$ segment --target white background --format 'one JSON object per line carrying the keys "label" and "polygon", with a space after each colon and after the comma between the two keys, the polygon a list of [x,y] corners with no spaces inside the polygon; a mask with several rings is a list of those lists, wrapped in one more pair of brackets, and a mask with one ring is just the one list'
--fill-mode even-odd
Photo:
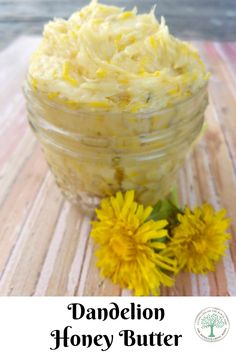
{"label": "white background", "polygon": [[[143,353],[148,352],[162,352],[201,353],[208,352],[216,353],[225,351],[234,352],[236,336],[236,297],[150,297],[146,298],[122,297],[42,297],[1,297],[0,302],[0,353],[31,353],[66,352],[71,353],[82,352],[102,352],[100,347],[84,348],[80,346],[50,350],[50,347],[55,347],[55,342],[50,334],[53,329],[63,329],[68,325],[72,326],[70,334],[101,334],[114,335],[113,345],[106,352],[112,353],[117,352]],[[147,320],[125,320],[119,319],[115,320],[107,319],[106,321],[81,319],[73,321],[71,312],[67,308],[68,304],[77,302],[82,304],[86,307],[104,307],[114,300],[121,308],[129,306],[130,302],[138,303],[144,307],[156,307],[165,309],[165,317],[163,321]],[[222,340],[218,342],[207,342],[198,337],[194,328],[194,322],[198,312],[207,307],[217,307],[224,311],[230,320],[230,329],[228,335]],[[136,346],[130,347],[125,347],[122,339],[119,335],[119,330],[130,329],[141,334],[149,334],[153,331],[157,333],[161,331],[167,334],[182,334],[179,347],[140,347]]]}

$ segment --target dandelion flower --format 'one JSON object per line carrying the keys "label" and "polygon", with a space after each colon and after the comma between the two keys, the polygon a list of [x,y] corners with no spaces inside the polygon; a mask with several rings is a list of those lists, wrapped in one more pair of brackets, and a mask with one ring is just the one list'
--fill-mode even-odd
{"label": "dandelion flower", "polygon": [[226,241],[231,237],[226,231],[229,225],[230,220],[224,217],[226,212],[224,209],[216,213],[210,204],[205,204],[201,207],[196,207],[192,212],[187,206],[183,214],[178,214],[178,219],[179,223],[172,231],[172,237],[170,243],[164,251],[164,255],[173,256],[177,261],[178,270],[184,270],[198,274],[204,274],[215,269],[215,265],[221,258],[224,254],[227,247]]}
{"label": "dandelion flower", "polygon": [[123,288],[127,288],[134,291],[135,295],[140,295],[159,294],[159,289],[161,284],[168,286],[173,285],[173,280],[167,273],[175,271],[175,261],[166,256],[161,256],[160,251],[166,247],[163,241],[168,234],[165,228],[167,224],[167,220],[154,221],[148,219],[152,211],[152,207],[143,208],[144,206],[134,201],[134,191],[128,191],[124,196],[120,191],[113,197],[105,199],[101,202],[101,208],[96,210],[98,221],[92,222],[92,229],[91,234],[98,246],[96,254],[98,260],[97,265],[101,270],[103,276],[111,279],[113,283],[119,284]]}

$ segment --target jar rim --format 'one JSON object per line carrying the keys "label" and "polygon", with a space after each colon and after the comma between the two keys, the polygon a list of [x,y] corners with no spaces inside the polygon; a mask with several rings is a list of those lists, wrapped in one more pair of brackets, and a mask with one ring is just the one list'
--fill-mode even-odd
{"label": "jar rim", "polygon": [[[177,102],[172,106],[167,108],[156,110],[141,112],[131,112],[123,110],[121,112],[117,112],[109,111],[101,109],[97,110],[76,109],[72,109],[66,106],[57,102],[55,103],[51,100],[45,98],[44,104],[49,105],[47,106],[61,110],[72,115],[76,115],[82,113],[86,113],[86,116],[91,118],[99,113],[101,113],[104,115],[114,116],[118,116],[122,114],[125,114],[129,116],[148,118],[150,116],[154,114],[162,115],[170,112],[174,110],[179,107],[181,107],[193,101],[199,96],[206,90],[208,86],[208,81],[202,86],[200,87],[196,93],[184,99]],[[23,88],[24,94],[27,100],[27,90],[32,90],[32,86],[30,83],[30,78],[29,73],[24,81]],[[44,91],[39,91],[42,95],[46,95],[48,93]]]}

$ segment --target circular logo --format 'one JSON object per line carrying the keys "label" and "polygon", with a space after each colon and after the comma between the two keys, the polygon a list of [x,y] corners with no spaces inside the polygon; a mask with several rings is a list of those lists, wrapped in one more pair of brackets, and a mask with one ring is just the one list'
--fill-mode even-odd
{"label": "circular logo", "polygon": [[195,320],[195,329],[198,336],[204,340],[209,342],[213,342],[218,341],[224,338],[227,334],[229,330],[229,322],[228,318],[225,313],[221,310],[217,308],[213,308],[209,307],[201,311],[197,316]]}

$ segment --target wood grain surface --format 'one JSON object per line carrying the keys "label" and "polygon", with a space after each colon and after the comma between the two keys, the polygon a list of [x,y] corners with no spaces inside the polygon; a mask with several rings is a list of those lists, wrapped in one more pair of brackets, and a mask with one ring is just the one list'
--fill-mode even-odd
{"label": "wood grain surface", "polygon": [[[76,207],[64,200],[54,181],[53,177],[49,171],[39,146],[27,123],[24,99],[22,93],[22,84],[28,64],[28,59],[38,42],[37,37],[21,37],[0,53],[0,80],[1,84],[0,99],[0,268],[0,295],[73,295],[130,295],[129,291],[123,290],[100,277],[95,265],[96,260],[93,254],[93,241],[89,238],[90,226],[90,219],[81,215]],[[208,129],[205,135],[196,146],[180,172],[178,184],[181,205],[187,203],[193,206],[207,200],[217,208],[225,207],[232,219],[230,248],[223,260],[217,267],[217,271],[206,276],[183,274],[178,276],[175,287],[161,290],[163,295],[201,295],[236,296],[236,219],[235,215],[236,205],[236,71],[235,63],[236,57],[236,43],[194,42],[212,73],[209,90],[210,102],[206,115]]]}

